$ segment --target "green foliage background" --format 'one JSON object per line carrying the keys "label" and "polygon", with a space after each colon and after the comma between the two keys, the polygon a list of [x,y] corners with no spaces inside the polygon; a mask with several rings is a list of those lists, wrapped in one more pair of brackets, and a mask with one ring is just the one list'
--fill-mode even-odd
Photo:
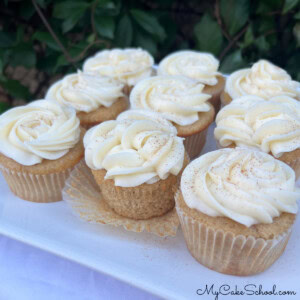
{"label": "green foliage background", "polygon": [[[151,52],[157,62],[170,52],[180,49],[193,49],[210,52],[220,59],[222,71],[227,73],[249,65],[261,58],[265,58],[286,69],[296,80],[300,80],[300,0],[262,0],[258,1],[244,0],[185,1],[177,0],[86,0],[31,0],[13,1],[5,0],[0,2],[0,112],[14,104],[16,99],[29,101],[43,96],[45,90],[58,74],[66,74],[80,68],[85,58],[104,48],[123,47],[142,47]],[[24,82],[24,76],[30,81],[37,81],[33,88]],[[19,78],[16,73],[20,72],[20,66],[22,66],[23,78]]]}

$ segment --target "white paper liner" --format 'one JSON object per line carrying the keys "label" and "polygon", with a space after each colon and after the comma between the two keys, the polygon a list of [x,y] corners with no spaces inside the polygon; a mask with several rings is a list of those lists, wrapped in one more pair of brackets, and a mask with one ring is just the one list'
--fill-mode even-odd
{"label": "white paper liner", "polygon": [[206,141],[207,129],[204,130],[196,134],[194,134],[188,137],[185,137],[184,144],[186,150],[190,158],[191,159],[192,159],[198,156],[201,152],[204,146]]}
{"label": "white paper liner", "polygon": [[5,166],[0,165],[0,169],[6,181],[9,186],[11,191],[17,196],[27,201],[43,203],[54,202],[62,200],[62,190],[65,184],[66,179],[68,178],[71,172],[72,168],[69,168],[61,172],[55,173],[43,174],[33,174],[22,172],[17,172],[4,167]]}
{"label": "white paper liner", "polygon": [[[246,276],[256,274],[265,270],[269,267],[280,257],[284,250],[291,234],[291,229],[285,233],[271,240],[267,240],[250,236],[247,237],[242,235],[234,236],[232,233],[221,230],[215,230],[193,219],[180,209],[176,202],[176,207],[177,211],[183,231],[187,247],[193,257],[204,266],[221,273],[242,276]],[[178,197],[178,192],[175,197]]]}
{"label": "white paper liner", "polygon": [[111,209],[102,198],[98,185],[96,183],[90,170],[86,165],[84,161],[81,161],[74,169],[71,173],[62,192],[64,201],[68,204],[74,214],[85,221],[97,224],[105,224],[117,226],[122,226],[127,230],[137,232],[146,231],[161,236],[175,236],[179,225],[179,220],[175,208],[166,214],[160,217],[157,217],[146,220],[135,220],[120,216]]}

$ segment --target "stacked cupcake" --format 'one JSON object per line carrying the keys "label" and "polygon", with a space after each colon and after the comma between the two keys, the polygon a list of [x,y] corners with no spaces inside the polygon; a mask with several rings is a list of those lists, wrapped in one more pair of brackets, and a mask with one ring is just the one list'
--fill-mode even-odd
{"label": "stacked cupcake", "polygon": [[[295,181],[300,174],[300,84],[296,82],[283,70],[264,60],[255,63],[252,68],[237,71],[225,79],[218,70],[219,62],[212,54],[193,51],[179,51],[168,56],[161,61],[156,72],[152,56],[143,49],[113,49],[101,51],[84,62],[82,71],[66,76],[51,86],[45,96],[45,100],[35,101],[25,106],[13,108],[0,116],[0,168],[12,191],[21,198],[36,202],[53,202],[61,199],[64,185],[71,172],[74,177],[83,166],[88,171],[97,188],[96,195],[114,215],[118,222],[112,224],[117,225],[124,219],[149,227],[149,220],[155,224],[157,219],[166,216],[176,208],[189,251],[203,265],[219,272],[238,275],[248,275],[260,272],[269,267],[283,252],[288,241],[297,211],[297,201],[300,197]],[[189,163],[189,159],[199,156],[205,143],[207,129],[214,121],[217,112],[215,137],[221,149],[203,155]],[[221,99],[224,107],[219,111]]]}

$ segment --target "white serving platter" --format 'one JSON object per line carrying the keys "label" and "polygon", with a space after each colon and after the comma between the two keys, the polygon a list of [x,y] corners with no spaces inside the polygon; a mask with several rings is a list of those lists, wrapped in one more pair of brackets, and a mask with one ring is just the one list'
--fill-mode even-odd
{"label": "white serving platter", "polygon": [[[0,233],[7,236],[50,252],[114,277],[166,299],[262,299],[300,299],[300,231],[299,217],[297,220],[291,238],[283,255],[272,267],[260,274],[249,277],[238,277],[219,274],[200,265],[192,258],[186,248],[181,229],[175,237],[160,238],[148,233],[137,233],[129,232],[120,227],[117,228],[105,225],[97,225],[84,222],[74,216],[64,202],[45,204],[32,203],[20,199],[11,193],[2,176],[0,174]],[[196,295],[207,286],[213,285],[215,293],[223,285],[229,285],[231,291],[225,292],[225,286],[222,292],[227,293],[233,291],[244,291],[244,286],[249,285],[247,290],[259,293],[259,285],[262,285],[261,292],[271,291],[276,284],[276,292],[293,291],[297,294],[291,296],[241,295],[221,295],[217,298],[213,294]],[[213,125],[209,130],[209,137],[203,152],[215,149],[215,144],[212,137]]]}

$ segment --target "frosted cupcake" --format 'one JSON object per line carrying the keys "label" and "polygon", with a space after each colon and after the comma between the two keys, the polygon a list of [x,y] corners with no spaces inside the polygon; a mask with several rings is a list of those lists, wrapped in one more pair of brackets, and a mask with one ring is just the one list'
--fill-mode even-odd
{"label": "frosted cupcake", "polygon": [[55,101],[66,107],[71,107],[75,109],[80,120],[81,125],[87,128],[98,124],[104,121],[114,119],[122,112],[128,108],[129,104],[128,97],[123,94],[124,84],[111,78],[95,75],[95,74],[78,71],[77,73],[65,76],[63,79],[53,84],[49,89],[46,95],[47,100]]}
{"label": "frosted cupcake", "polygon": [[184,51],[179,51],[171,54],[164,58],[160,63],[158,67],[158,75],[180,75],[188,77],[197,81],[204,84],[203,92],[212,96],[209,100],[214,107],[217,112],[220,107],[220,95],[224,88],[225,80],[223,76],[218,71],[219,66],[219,62],[212,54],[188,50]]}
{"label": "frosted cupcake", "polygon": [[235,275],[252,275],[263,271],[273,264],[283,252],[289,239],[298,208],[297,201],[300,197],[300,191],[295,186],[295,173],[288,165],[263,152],[247,149],[236,148],[219,150],[208,153],[193,161],[186,167],[182,175],[180,189],[176,196],[176,206],[188,249],[195,259],[208,268],[223,273]]}
{"label": "frosted cupcake", "polygon": [[176,136],[176,129],[167,121],[161,118],[157,114],[140,111],[127,111],[119,116],[116,121],[107,121],[90,129],[84,137],[85,155],[86,163],[91,169],[95,179],[99,186],[103,197],[107,204],[119,215],[137,220],[146,219],[163,215],[174,208],[174,189],[177,185],[179,176],[184,164],[185,152],[182,139]]}
{"label": "frosted cupcake", "polygon": [[262,98],[254,96],[245,96],[236,99],[222,109],[218,114],[216,118],[216,128],[214,134],[217,141],[221,147],[235,147],[237,146],[251,148],[255,148],[264,152],[271,154],[276,158],[286,163],[292,167],[296,173],[297,178],[300,174],[300,102],[287,96],[279,96],[271,98],[267,101]]}
{"label": "frosted cupcake", "polygon": [[12,192],[23,199],[35,202],[52,202],[61,200],[61,190],[72,169],[84,156],[84,150],[81,139],[86,130],[80,128],[80,122],[76,115],[75,110],[70,108],[64,108],[57,104],[46,100],[37,100],[25,106],[22,106],[11,109],[0,116],[0,169],[6,180]]}
{"label": "frosted cupcake", "polygon": [[123,83],[126,87],[127,94],[129,94],[133,86],[139,81],[152,75],[153,71],[154,60],[152,56],[146,51],[139,48],[129,48],[127,49],[120,49],[104,50],[97,53],[93,57],[89,58],[84,62],[83,69],[86,72],[94,72],[101,76],[109,77],[117,80]]}
{"label": "frosted cupcake", "polygon": [[260,60],[251,67],[252,68],[239,70],[233,73],[227,78],[224,92],[221,96],[222,103],[225,105],[231,102],[232,100],[242,96],[249,95],[258,96],[267,100],[272,97],[279,96],[288,96],[300,100],[300,83],[292,80],[289,74],[284,70],[265,60]]}
{"label": "frosted cupcake", "polygon": [[188,153],[190,158],[194,158],[195,156],[199,155],[205,143],[207,129],[214,119],[214,108],[208,101],[212,96],[204,93],[204,85],[192,79],[182,76],[154,76],[139,82],[132,91],[130,97],[130,103],[132,108],[137,109],[143,109],[151,111],[159,112],[161,116],[172,122],[177,129],[178,136],[185,138],[184,144]]}

